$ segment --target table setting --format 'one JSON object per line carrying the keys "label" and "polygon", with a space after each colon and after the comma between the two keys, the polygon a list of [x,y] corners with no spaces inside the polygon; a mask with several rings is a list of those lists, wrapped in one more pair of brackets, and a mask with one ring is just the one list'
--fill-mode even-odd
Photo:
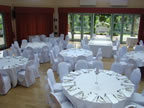
{"label": "table setting", "polygon": [[105,108],[124,108],[124,107],[134,93],[134,84],[125,76],[119,74],[112,71],[96,69],[83,69],[73,72],[71,72],[66,76],[63,78],[63,82],[62,84],[64,93],[72,103],[75,107],[80,108],[89,108],[87,107],[94,108],[98,107]]}
{"label": "table setting", "polygon": [[132,52],[128,52],[120,59],[124,59],[128,61],[129,59],[133,59],[136,63],[138,67],[143,67],[144,65],[144,51],[130,51]]}
{"label": "table setting", "polygon": [[1,66],[0,64],[0,69],[2,72],[6,72],[9,76],[12,83],[13,87],[15,87],[17,83],[17,72],[22,69],[25,69],[26,64],[28,63],[28,59],[24,57],[20,56],[5,56],[7,57],[0,58],[0,62]]}

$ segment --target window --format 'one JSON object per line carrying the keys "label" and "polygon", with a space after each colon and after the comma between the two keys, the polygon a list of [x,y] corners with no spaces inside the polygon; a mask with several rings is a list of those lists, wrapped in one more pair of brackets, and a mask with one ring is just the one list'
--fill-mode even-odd
{"label": "window", "polygon": [[4,29],[3,16],[4,15],[0,14],[0,48],[4,48],[5,46],[5,42]]}

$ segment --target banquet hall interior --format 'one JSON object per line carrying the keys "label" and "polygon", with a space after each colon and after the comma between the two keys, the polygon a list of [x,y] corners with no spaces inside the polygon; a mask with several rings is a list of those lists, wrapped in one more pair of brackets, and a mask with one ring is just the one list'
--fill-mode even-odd
{"label": "banquet hall interior", "polygon": [[0,0],[0,108],[144,108],[144,0]]}

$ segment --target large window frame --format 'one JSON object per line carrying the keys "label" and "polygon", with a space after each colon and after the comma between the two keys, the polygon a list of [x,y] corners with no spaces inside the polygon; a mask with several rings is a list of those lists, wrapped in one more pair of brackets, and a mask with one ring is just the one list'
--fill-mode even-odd
{"label": "large window frame", "polygon": [[[91,38],[92,36],[95,32],[94,29],[95,31],[94,25],[95,27],[94,23],[95,25],[94,20],[95,16],[99,15],[101,14],[93,13],[71,13],[67,15],[71,15],[71,25],[72,31],[71,29],[72,36],[71,40],[77,41],[81,41],[79,40],[83,39],[84,35],[84,30],[83,32],[84,28],[83,24],[84,22],[84,15],[88,15],[90,16],[90,20],[89,23],[91,23],[90,32],[89,34]],[[131,24],[131,29],[130,27],[131,31],[129,33],[130,36],[134,36],[135,35],[134,30],[134,25],[135,27],[134,22],[135,20],[133,19],[137,17],[135,16],[139,16],[140,18],[140,15],[135,14],[108,14],[111,15],[110,28],[110,30],[108,34],[109,35],[111,36],[112,41],[114,41],[113,36],[114,38],[114,32],[116,32],[112,30],[114,30],[114,17],[117,15],[117,16],[121,16],[121,20],[120,25],[121,23],[120,31],[119,36],[120,34],[120,43],[122,44],[126,42],[127,41],[123,41],[125,31],[124,30],[125,23],[124,20],[125,17],[129,17],[133,18],[130,20],[132,21]],[[81,22],[80,29],[81,27],[80,35],[80,39],[75,39],[74,35],[75,33],[73,27],[74,29],[74,23],[73,25],[74,21],[74,16],[75,14],[79,14],[81,19],[80,18]],[[136,35],[138,35],[137,33]]]}

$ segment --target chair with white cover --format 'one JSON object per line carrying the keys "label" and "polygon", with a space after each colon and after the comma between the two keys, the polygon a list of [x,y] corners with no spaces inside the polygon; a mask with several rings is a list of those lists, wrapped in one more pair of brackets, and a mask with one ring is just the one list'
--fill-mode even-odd
{"label": "chair with white cover", "polygon": [[142,94],[135,92],[132,97],[131,100],[132,102],[142,105],[144,108],[144,96]]}
{"label": "chair with white cover", "polygon": [[67,48],[67,45],[69,41],[69,36],[67,34],[63,43],[64,46],[62,47]]}
{"label": "chair with white cover", "polygon": [[54,90],[51,82],[49,78],[47,76],[46,79],[46,87],[45,85],[46,92],[46,96],[48,104],[52,107],[50,108],[56,108],[54,107],[55,105],[53,101],[50,96],[51,91],[53,93],[55,93],[55,95],[59,98],[61,102],[66,100],[68,99],[64,96],[63,92],[54,92]]}
{"label": "chair with white cover", "polygon": [[88,64],[86,60],[78,60],[75,65],[75,70],[86,69],[88,69],[88,67],[89,69]]}
{"label": "chair with white cover", "polygon": [[13,56],[13,53],[11,49],[10,49],[7,51],[8,55],[9,56]]}
{"label": "chair with white cover", "polygon": [[118,62],[114,62],[113,64],[112,62],[111,70],[115,72],[120,74],[124,74],[124,67]]}
{"label": "chair with white cover", "polygon": [[98,60],[94,60],[96,61],[93,61],[92,66],[89,67],[93,69],[99,67],[99,69],[104,69],[104,65],[102,61]]}
{"label": "chair with white cover", "polygon": [[114,56],[119,49],[120,45],[120,41],[118,39],[116,42],[116,45],[113,46],[113,54]]}
{"label": "chair with white cover", "polygon": [[53,71],[52,69],[48,69],[47,74],[48,77],[52,85],[54,92],[62,92],[62,84],[60,83],[56,83],[56,82]]}
{"label": "chair with white cover", "polygon": [[39,37],[34,37],[33,39],[32,37],[32,42],[40,42],[41,41]]}
{"label": "chair with white cover", "polygon": [[58,58],[55,57],[53,50],[51,50],[50,53],[50,64],[52,65],[52,69],[55,71],[57,71],[57,67],[59,62]]}
{"label": "chair with white cover", "polygon": [[46,42],[46,35],[42,34],[41,36],[40,34],[40,40],[44,42]]}
{"label": "chair with white cover", "polygon": [[46,46],[45,45],[42,49],[41,53],[39,54],[40,62],[41,63],[45,63],[49,61],[50,60],[49,53],[49,48]]}
{"label": "chair with white cover", "polygon": [[84,37],[83,41],[84,40],[86,45],[88,45],[88,37],[86,37],[88,36]]}
{"label": "chair with white cover", "polygon": [[133,64],[131,64],[127,63],[127,65],[124,71],[126,73],[124,73],[129,79],[130,77],[130,76],[133,70],[133,66],[134,68]]}
{"label": "chair with white cover", "polygon": [[144,46],[136,45],[134,51],[144,51]]}
{"label": "chair with white cover", "polygon": [[28,47],[25,49],[27,53],[27,55],[24,55],[30,60],[34,60],[34,52],[32,48],[30,47]]}
{"label": "chair with white cover", "polygon": [[87,45],[84,40],[81,40],[81,48],[82,48],[86,45]]}
{"label": "chair with white cover", "polygon": [[16,56],[20,56],[21,55],[21,51],[20,48],[16,47],[13,43],[11,46],[12,53]]}
{"label": "chair with white cover", "polygon": [[61,100],[56,94],[51,92],[50,95],[51,98],[55,104],[55,107],[53,108],[74,108],[72,104],[71,104],[69,100],[61,101],[59,100]]}
{"label": "chair with white cover", "polygon": [[33,61],[31,60],[27,63],[26,68],[26,69],[18,72],[17,74],[18,78],[18,83],[23,86],[25,87],[29,87],[33,84],[35,83],[35,77],[33,67],[30,67],[33,65]]}
{"label": "chair with white cover", "polygon": [[19,41],[14,41],[14,46],[18,48],[20,48],[18,42]]}
{"label": "chair with white cover", "polygon": [[84,44],[83,49],[90,50],[91,50],[89,46],[90,45],[85,45]]}
{"label": "chair with white cover", "polygon": [[96,55],[97,56],[92,58],[95,60],[101,60],[103,58],[102,55],[102,49],[100,48],[99,47]]}
{"label": "chair with white cover", "polygon": [[54,56],[57,57],[58,57],[59,53],[60,53],[60,49],[58,45],[55,45],[53,49],[54,52]]}
{"label": "chair with white cover", "polygon": [[35,78],[39,78],[40,77],[39,72],[39,67],[40,67],[38,54],[34,54],[34,61],[32,62],[34,62],[32,66],[33,66]]}
{"label": "chair with white cover", "polygon": [[8,94],[6,93],[10,90],[11,86],[10,79],[8,75],[3,75],[0,71],[0,95]]}
{"label": "chair with white cover", "polygon": [[133,64],[133,65],[132,69],[136,69],[138,67],[136,61],[132,60],[134,59],[130,59],[126,62],[129,64]]}
{"label": "chair with white cover", "polygon": [[55,33],[51,33],[49,36],[50,38],[54,38],[55,37],[54,34]]}
{"label": "chair with white cover", "polygon": [[63,81],[63,77],[67,75],[69,72],[69,68],[66,62],[62,62],[58,64],[58,68],[57,73],[58,71],[60,81],[62,82]]}
{"label": "chair with white cover", "polygon": [[24,39],[22,41],[21,48],[23,51],[24,49],[28,43],[26,39]]}
{"label": "chair with white cover", "polygon": [[144,46],[143,40],[140,40],[139,44],[140,46]]}
{"label": "chair with white cover", "polygon": [[71,43],[67,44],[67,49],[74,48],[73,44],[69,44]]}
{"label": "chair with white cover", "polygon": [[64,40],[64,34],[60,34],[60,40]]}
{"label": "chair with white cover", "polygon": [[139,68],[135,68],[137,69],[134,69],[130,76],[130,80],[131,80],[134,85],[135,83],[135,91],[137,91],[139,86],[139,84],[141,80],[141,73]]}

